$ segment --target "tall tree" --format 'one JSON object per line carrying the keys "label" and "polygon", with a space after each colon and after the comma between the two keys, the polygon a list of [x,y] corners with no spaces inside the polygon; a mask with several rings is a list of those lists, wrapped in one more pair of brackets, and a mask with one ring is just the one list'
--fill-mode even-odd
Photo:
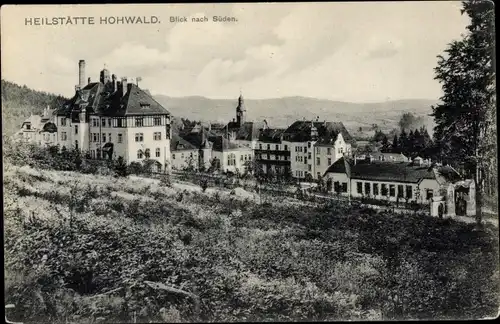
{"label": "tall tree", "polygon": [[473,177],[476,187],[476,220],[480,224],[483,199],[483,185],[485,176],[496,176],[496,115],[494,42],[495,38],[494,25],[494,3],[490,1],[472,0],[463,3],[462,14],[466,13],[470,18],[470,22],[462,39],[450,43],[444,54],[438,56],[438,65],[435,69],[435,78],[442,84],[443,92],[441,103],[433,107],[433,114],[436,124],[434,136],[444,160],[458,167],[468,176]]}
{"label": "tall tree", "polygon": [[403,129],[399,137],[399,144],[400,152],[406,155],[408,155],[407,149],[408,147],[408,136],[405,130]]}
{"label": "tall tree", "polygon": [[399,139],[398,138],[397,134],[395,134],[394,137],[392,145],[392,153],[400,153]]}
{"label": "tall tree", "polygon": [[382,142],[381,152],[382,152],[386,153],[391,151],[391,146],[388,139],[387,135],[384,134],[384,136]]}

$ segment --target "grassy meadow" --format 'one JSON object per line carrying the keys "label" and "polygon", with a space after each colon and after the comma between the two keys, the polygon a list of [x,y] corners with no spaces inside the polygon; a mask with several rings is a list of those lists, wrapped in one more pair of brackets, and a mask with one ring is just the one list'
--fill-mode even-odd
{"label": "grassy meadow", "polygon": [[[315,207],[299,205],[289,198],[271,199],[260,205],[255,200],[214,190],[192,191],[158,181],[36,169],[4,164],[4,209],[5,303],[16,304],[15,308],[7,311],[8,319],[28,323],[169,322],[202,321],[253,321],[438,319],[473,319],[496,316],[498,311],[498,229],[489,223],[481,227],[448,219],[442,220],[421,215],[393,215],[388,211],[343,205],[332,202]],[[178,290],[164,289],[158,283]]]}

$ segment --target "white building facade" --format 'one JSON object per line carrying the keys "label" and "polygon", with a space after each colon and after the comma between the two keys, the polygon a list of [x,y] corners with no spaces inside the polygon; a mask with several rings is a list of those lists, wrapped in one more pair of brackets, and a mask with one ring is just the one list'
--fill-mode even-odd
{"label": "white building facade", "polygon": [[[62,147],[79,149],[90,157],[98,159],[123,157],[127,163],[136,162],[141,162],[147,159],[154,159],[157,171],[167,169],[170,164],[170,140],[171,136],[170,121],[170,113],[150,96],[149,92],[143,90],[124,77],[119,83],[115,75],[110,76],[108,71],[104,68],[101,72],[100,82],[90,82],[90,77],[88,84],[79,84],[76,88],[76,95],[57,111],[57,122],[58,143]],[[80,82],[84,80],[85,62],[80,60],[79,64]]]}

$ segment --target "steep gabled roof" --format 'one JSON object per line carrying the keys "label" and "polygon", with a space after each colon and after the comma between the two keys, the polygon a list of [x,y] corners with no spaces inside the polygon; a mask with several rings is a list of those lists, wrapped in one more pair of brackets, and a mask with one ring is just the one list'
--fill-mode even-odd
{"label": "steep gabled roof", "polygon": [[192,144],[176,134],[172,134],[172,136],[170,142],[170,148],[172,152],[186,150],[194,150],[198,148]]}
{"label": "steep gabled roof", "polygon": [[259,141],[263,142],[276,143],[280,143],[282,134],[285,132],[285,129],[281,129],[277,128],[274,129],[268,128],[261,130],[259,136]]}
{"label": "steep gabled roof", "polygon": [[51,122],[48,122],[43,125],[42,132],[56,133],[57,131],[57,127],[55,123]]}
{"label": "steep gabled roof", "polygon": [[264,128],[265,125],[264,122],[246,122],[240,127],[237,122],[231,122],[227,124],[227,128],[228,132],[236,132],[235,140],[243,140],[250,141],[259,139],[260,130]]}
{"label": "steep gabled roof", "polygon": [[118,86],[118,90],[114,91],[111,83],[104,84],[99,82],[94,82],[87,85],[79,91],[57,111],[57,115],[68,115],[72,112],[79,112],[82,105],[88,112],[110,117],[138,116],[142,115],[171,114],[150,95],[133,83],[128,84],[128,89],[125,95],[122,96],[122,92]]}
{"label": "steep gabled roof", "polygon": [[342,133],[344,140],[349,143],[352,143],[354,140],[345,127],[342,122],[328,122],[296,121],[286,129],[283,135],[285,140],[293,142],[302,142],[311,141],[311,129],[313,125],[318,130],[318,140],[319,144],[331,143],[331,139],[336,140],[338,133]]}
{"label": "steep gabled roof", "polygon": [[349,178],[351,175],[351,166],[349,162],[345,157],[342,157],[328,167],[324,174],[325,175],[328,173],[345,173]]}
{"label": "steep gabled roof", "polygon": [[230,141],[222,136],[216,136],[214,137],[210,137],[209,140],[214,143],[213,144],[213,150],[221,152],[231,150],[239,149],[243,149],[244,148]]}

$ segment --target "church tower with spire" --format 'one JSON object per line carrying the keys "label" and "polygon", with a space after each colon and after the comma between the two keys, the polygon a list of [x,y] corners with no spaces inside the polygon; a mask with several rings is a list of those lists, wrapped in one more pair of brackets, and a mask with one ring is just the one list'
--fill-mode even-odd
{"label": "church tower with spire", "polygon": [[246,119],[246,108],[244,104],[244,100],[241,92],[240,90],[240,95],[238,99],[238,105],[236,109],[236,115],[237,123],[240,127],[245,123]]}

